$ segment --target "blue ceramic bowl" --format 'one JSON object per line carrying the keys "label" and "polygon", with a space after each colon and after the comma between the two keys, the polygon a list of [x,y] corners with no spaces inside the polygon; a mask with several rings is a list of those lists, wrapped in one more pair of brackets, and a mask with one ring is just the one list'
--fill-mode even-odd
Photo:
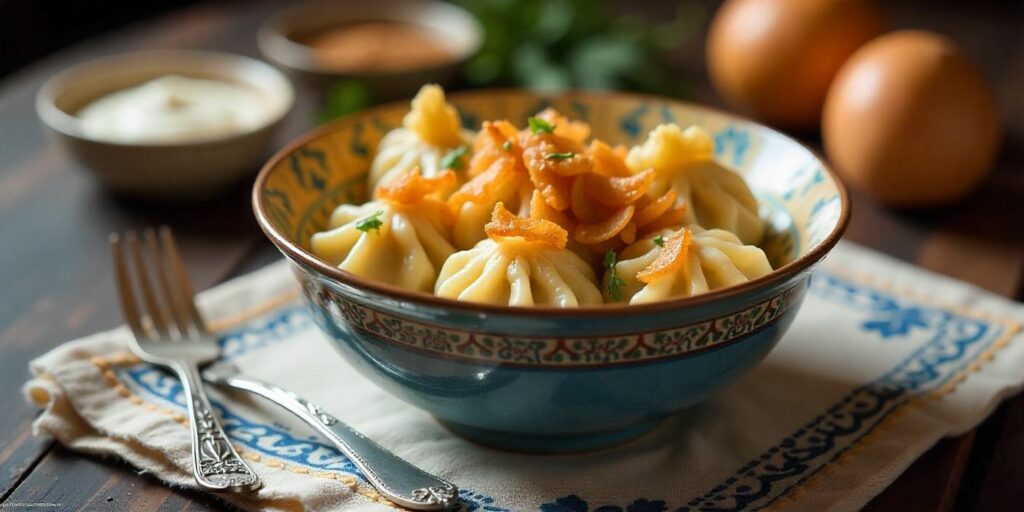
{"label": "blue ceramic bowl", "polygon": [[591,449],[623,441],[650,430],[663,419],[701,401],[744,374],[773,348],[791,323],[803,299],[811,269],[837,243],[848,221],[849,205],[845,190],[823,161],[801,144],[771,129],[733,115],[667,99],[615,93],[569,92],[550,96],[520,91],[481,91],[451,96],[467,127],[477,128],[481,120],[505,118],[524,125],[526,117],[548,106],[592,124],[594,136],[614,143],[635,144],[659,123],[698,124],[715,136],[717,157],[743,174],[759,197],[769,229],[764,247],[777,271],[746,284],[703,295],[640,306],[609,305],[576,309],[496,307],[448,300],[371,281],[347,273],[316,258],[308,250],[309,237],[323,227],[335,205],[366,200],[365,178],[378,140],[401,122],[407,103],[368,109],[307,134],[271,158],[255,183],[253,199],[257,220],[270,239],[291,261],[314,319],[351,364],[386,390],[435,416],[453,432],[484,444],[521,451],[558,452]]}

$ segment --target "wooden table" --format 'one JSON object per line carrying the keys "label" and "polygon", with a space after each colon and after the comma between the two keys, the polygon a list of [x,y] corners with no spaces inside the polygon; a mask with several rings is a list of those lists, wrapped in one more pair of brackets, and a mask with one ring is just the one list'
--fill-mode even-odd
{"label": "wooden table", "polygon": [[[116,510],[168,510],[221,508],[219,503],[201,494],[168,489],[150,476],[138,474],[125,464],[74,454],[47,439],[31,436],[32,409],[20,394],[30,360],[61,342],[120,324],[106,242],[106,233],[165,223],[174,228],[198,287],[205,288],[273,261],[279,256],[259,233],[250,213],[247,183],[217,203],[172,208],[142,204],[110,197],[45,137],[33,110],[33,95],[47,77],[68,66],[103,55],[145,48],[188,47],[215,49],[257,56],[255,29],[280,3],[207,3],[86,43],[26,69],[0,84],[0,302],[0,501],[7,503],[61,503],[61,509]],[[1001,11],[961,3],[928,9],[921,3],[885,3],[894,25],[934,28],[953,36],[976,58],[995,83],[1008,133],[996,173],[976,195],[960,204],[930,211],[901,213],[882,209],[856,194],[848,238],[900,258],[1020,300],[1024,261],[1024,53],[1023,9],[1007,2]],[[938,443],[868,507],[872,510],[948,510],[952,509],[1019,510],[1024,502],[1024,396],[1009,400],[973,432]],[[300,101],[280,137],[279,144],[311,127],[315,108],[299,92]],[[677,61],[699,80],[696,100],[714,104],[699,61],[700,47],[691,47]]]}

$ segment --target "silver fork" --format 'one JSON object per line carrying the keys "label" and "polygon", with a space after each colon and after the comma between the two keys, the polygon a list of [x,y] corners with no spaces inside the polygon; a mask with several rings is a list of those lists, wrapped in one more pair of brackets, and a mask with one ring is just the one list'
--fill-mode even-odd
{"label": "silver fork", "polygon": [[251,392],[267,399],[289,411],[329,440],[356,465],[369,482],[385,497],[400,506],[414,510],[435,511],[446,510],[459,506],[458,489],[454,484],[417,468],[374,442],[314,404],[292,392],[272,384],[242,375],[237,367],[231,363],[219,362],[204,370],[203,377],[213,383]]}
{"label": "silver fork", "polygon": [[[215,361],[219,355],[219,347],[216,340],[208,331],[193,301],[193,291],[169,228],[160,227],[158,243],[156,231],[149,229],[142,232],[150,263],[146,263],[138,237],[133,231],[126,232],[123,239],[115,233],[110,236],[117,284],[124,316],[134,334],[131,350],[140,358],[152,364],[163,366],[175,372],[182,383],[186,397],[192,441],[193,473],[197,484],[204,490],[212,492],[246,492],[258,489],[262,482],[232,447],[217,419],[206,395],[199,372],[199,365]],[[134,288],[140,292],[147,317],[140,314]],[[163,300],[158,299],[150,277],[155,272]],[[135,264],[134,279],[127,263],[128,258]],[[122,244],[127,246],[127,259]]]}

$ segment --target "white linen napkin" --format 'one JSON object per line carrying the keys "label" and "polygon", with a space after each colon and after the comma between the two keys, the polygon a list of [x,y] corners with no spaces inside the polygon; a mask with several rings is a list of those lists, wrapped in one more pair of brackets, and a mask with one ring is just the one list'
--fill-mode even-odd
{"label": "white linen napkin", "polygon": [[[650,435],[619,447],[576,455],[540,456],[502,452],[474,445],[450,434],[425,413],[394,399],[359,375],[337,355],[297,301],[297,285],[283,261],[202,294],[201,304],[220,332],[225,355],[247,373],[294,390],[404,458],[459,485],[466,511],[629,512],[778,509],[801,510],[852,510],[863,506],[941,437],[964,432],[980,422],[1001,399],[1017,391],[1024,380],[1024,306],[843,242],[815,274],[805,303],[790,331],[766,360],[738,382],[705,403],[668,420]],[[127,331],[123,328],[68,343],[31,362],[32,380],[24,386],[28,399],[43,410],[34,425],[36,434],[51,436],[76,451],[116,455],[174,485],[192,487],[187,422],[178,381],[130,356],[126,348]],[[339,452],[274,405],[235,392],[213,396],[230,437],[266,484],[256,495],[223,497],[244,509],[381,510],[390,508]]]}

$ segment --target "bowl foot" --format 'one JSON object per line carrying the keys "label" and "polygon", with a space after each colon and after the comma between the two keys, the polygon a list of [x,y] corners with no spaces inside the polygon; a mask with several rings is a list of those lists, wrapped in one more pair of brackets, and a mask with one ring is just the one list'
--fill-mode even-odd
{"label": "bowl foot", "polygon": [[662,420],[655,420],[631,426],[623,429],[591,433],[569,434],[530,434],[494,431],[438,420],[444,427],[457,435],[475,443],[494,448],[516,452],[544,454],[557,454],[587,451],[605,448],[621,444],[637,438],[649,432],[659,425]]}

